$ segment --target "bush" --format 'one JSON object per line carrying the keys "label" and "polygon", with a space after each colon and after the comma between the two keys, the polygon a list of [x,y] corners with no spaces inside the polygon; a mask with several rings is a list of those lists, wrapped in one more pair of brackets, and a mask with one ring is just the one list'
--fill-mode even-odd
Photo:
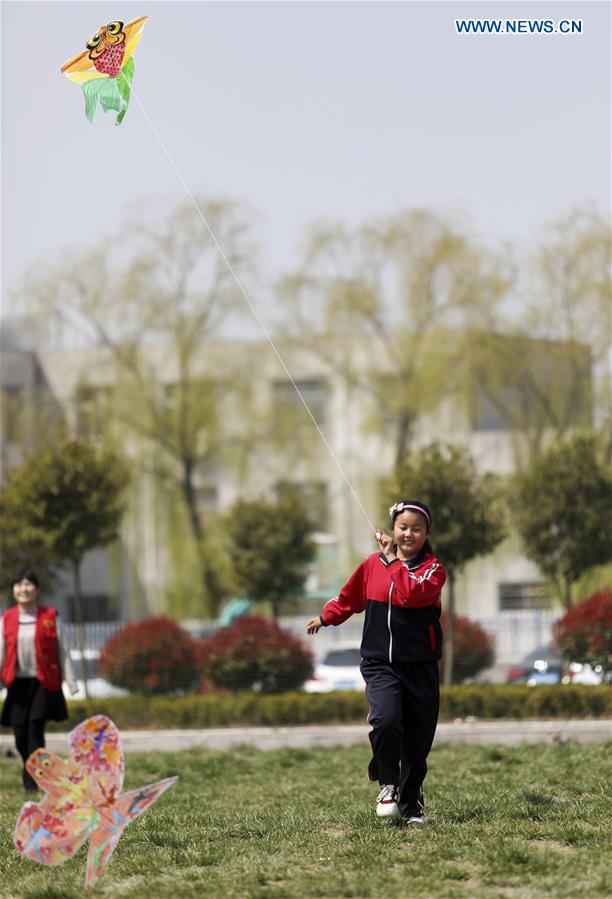
{"label": "bush", "polygon": [[174,620],[164,617],[153,617],[125,626],[106,642],[101,651],[100,666],[102,675],[114,685],[141,694],[165,694],[193,689],[198,677],[198,645]]}
{"label": "bush", "polygon": [[598,592],[577,604],[555,623],[553,631],[555,640],[563,656],[572,661],[601,665],[608,670],[612,659],[612,589],[609,588]]}
{"label": "bush", "polygon": [[[362,691],[345,691],[323,694],[295,692],[278,695],[262,695],[254,692],[217,695],[195,695],[178,697],[132,696],[69,702],[70,728],[93,714],[105,714],[115,722],[119,728],[207,728],[227,726],[278,726],[357,723],[366,725],[367,705]],[[587,718],[606,718],[612,716],[612,691],[609,686],[560,685],[529,687],[525,685],[472,685],[443,687],[441,691],[440,721],[446,721],[473,716],[480,719]],[[68,724],[49,722],[48,731],[65,731]]]}
{"label": "bush", "polygon": [[[454,624],[453,682],[460,683],[466,679],[474,676],[482,670],[491,666],[494,661],[494,637],[486,632],[480,625],[463,616],[454,615]],[[442,631],[446,631],[447,613],[443,612],[441,618]],[[444,666],[444,653],[441,662],[442,673]]]}
{"label": "bush", "polygon": [[266,693],[272,693],[299,688],[313,672],[313,658],[311,652],[289,632],[281,628],[276,622],[256,617],[246,616],[202,641],[201,648],[201,674],[216,687],[228,688],[233,691],[256,689]]}
{"label": "bush", "polygon": [[472,716],[483,719],[586,718],[606,718],[612,714],[612,691],[606,686],[557,685],[530,687],[526,685],[472,685],[443,687],[441,693],[440,720],[450,720]]}

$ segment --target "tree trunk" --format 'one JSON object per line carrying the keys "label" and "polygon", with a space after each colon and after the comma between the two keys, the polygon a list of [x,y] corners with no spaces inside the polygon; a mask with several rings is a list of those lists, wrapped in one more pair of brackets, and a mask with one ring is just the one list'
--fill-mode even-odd
{"label": "tree trunk", "polygon": [[187,508],[189,522],[196,548],[201,578],[208,600],[208,610],[212,617],[216,617],[223,598],[223,590],[218,578],[209,563],[204,546],[204,530],[200,513],[197,504],[196,494],[193,482],[193,471],[190,463],[184,463],[183,469],[184,475],[181,485],[182,494]]}
{"label": "tree trunk", "polygon": [[572,605],[572,582],[570,578],[566,576],[563,580],[563,601],[565,609],[567,610],[571,609]]}
{"label": "tree trunk", "polygon": [[398,423],[397,438],[395,460],[395,471],[399,478],[410,440],[412,421],[412,415],[406,410],[402,410],[398,418]]}
{"label": "tree trunk", "polygon": [[454,627],[455,605],[455,573],[453,569],[447,569],[448,575],[448,583],[449,589],[448,594],[447,615],[446,630],[444,636],[444,645],[443,682],[445,686],[452,684],[454,653]]}
{"label": "tree trunk", "polygon": [[73,559],[72,561],[74,588],[74,595],[75,601],[74,608],[77,627],[77,643],[80,656],[80,660],[82,676],[84,686],[85,698],[89,700],[88,683],[88,668],[85,656],[83,617],[83,611],[81,585],[80,569],[81,563],[81,559]]}

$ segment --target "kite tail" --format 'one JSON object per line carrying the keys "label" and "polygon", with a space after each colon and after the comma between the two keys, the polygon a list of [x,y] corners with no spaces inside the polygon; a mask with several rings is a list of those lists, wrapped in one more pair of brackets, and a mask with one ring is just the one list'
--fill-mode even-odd
{"label": "kite tail", "polygon": [[85,100],[85,109],[88,120],[93,123],[99,102],[104,112],[114,111],[118,113],[116,120],[117,125],[121,124],[128,109],[131,93],[131,85],[135,69],[134,61],[131,56],[116,77],[109,77],[97,78],[84,82],[81,86]]}
{"label": "kite tail", "polygon": [[178,778],[173,776],[162,781],[124,793],[113,803],[106,806],[98,806],[96,811],[97,817],[95,827],[91,832],[87,859],[86,886],[88,890],[92,888],[102,873],[114,850],[125,827],[151,806]]}

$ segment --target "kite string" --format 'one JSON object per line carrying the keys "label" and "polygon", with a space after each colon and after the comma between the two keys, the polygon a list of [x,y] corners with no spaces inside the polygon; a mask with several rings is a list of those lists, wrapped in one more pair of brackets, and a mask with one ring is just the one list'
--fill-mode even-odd
{"label": "kite string", "polygon": [[187,184],[181,174],[172,157],[135,91],[132,87],[132,95],[135,99],[141,111],[193,206],[209,234],[218,252],[234,279],[240,292],[252,313],[264,336],[270,345],[319,434],[337,468],[371,528],[374,532],[375,527],[336,455],[320,427],[308,404],[257,311],[239,277],[225,253]]}

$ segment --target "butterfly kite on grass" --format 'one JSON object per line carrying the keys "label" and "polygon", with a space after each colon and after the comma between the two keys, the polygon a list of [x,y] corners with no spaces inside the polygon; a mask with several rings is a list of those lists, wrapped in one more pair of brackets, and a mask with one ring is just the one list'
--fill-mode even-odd
{"label": "butterfly kite on grass", "polygon": [[89,837],[85,888],[91,889],[107,864],[126,825],[148,809],[178,778],[172,777],[122,794],[124,759],[118,730],[112,721],[103,715],[97,715],[84,721],[69,734],[71,760],[65,760],[44,749],[36,749],[27,760],[26,768],[46,795],[40,802],[28,802],[23,805],[16,824],[14,842],[20,853],[43,864],[55,865],[71,859]]}
{"label": "butterfly kite on grass", "polygon": [[61,67],[61,71],[71,80],[81,84],[85,98],[87,119],[93,122],[99,101],[104,112],[117,111],[116,124],[121,124],[128,108],[134,71],[134,60],[132,55],[141,38],[143,27],[149,16],[144,16],[130,22],[126,25],[120,21],[113,21],[102,27],[86,43],[86,50],[70,59]]}

